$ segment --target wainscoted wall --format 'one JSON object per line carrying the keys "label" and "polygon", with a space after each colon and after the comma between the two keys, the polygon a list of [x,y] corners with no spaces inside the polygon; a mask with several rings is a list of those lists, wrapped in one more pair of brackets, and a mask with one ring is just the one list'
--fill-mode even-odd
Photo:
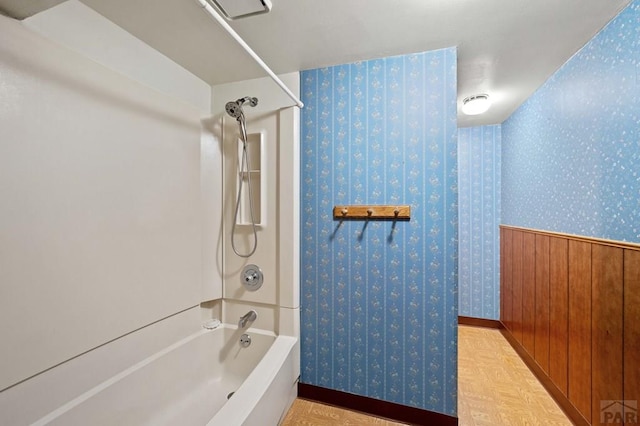
{"label": "wainscoted wall", "polygon": [[[638,351],[640,340],[640,246],[575,237],[523,229],[503,227],[501,231],[502,259],[502,301],[501,318],[509,338],[549,390],[571,416],[576,424],[592,424],[623,423],[611,417],[606,421],[601,421],[603,416],[620,408],[620,401],[633,401],[628,407],[640,400],[640,355]],[[635,419],[636,409],[628,418]]]}
{"label": "wainscoted wall", "polygon": [[487,319],[499,319],[499,244],[501,161],[501,125],[493,125],[458,129],[459,232],[459,315]]}
{"label": "wainscoted wall", "polygon": [[631,4],[555,74],[520,108],[503,125],[502,222],[506,224],[616,240],[640,242],[640,91],[640,69],[638,63],[640,52],[640,0],[635,0]]}
{"label": "wainscoted wall", "polygon": [[[457,216],[456,49],[444,50],[382,59],[302,72],[302,94],[305,107],[302,113],[301,297],[302,379],[304,383],[455,415],[457,386]],[[411,204],[411,220],[407,222],[375,221],[333,221],[332,209],[335,204],[365,204]]]}

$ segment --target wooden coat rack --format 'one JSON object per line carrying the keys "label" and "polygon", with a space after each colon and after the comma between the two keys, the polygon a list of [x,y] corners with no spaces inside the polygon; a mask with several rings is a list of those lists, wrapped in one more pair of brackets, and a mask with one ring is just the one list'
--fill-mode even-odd
{"label": "wooden coat rack", "polygon": [[333,209],[333,214],[334,220],[343,220],[347,219],[354,220],[410,220],[410,205],[344,205],[340,206],[336,205]]}

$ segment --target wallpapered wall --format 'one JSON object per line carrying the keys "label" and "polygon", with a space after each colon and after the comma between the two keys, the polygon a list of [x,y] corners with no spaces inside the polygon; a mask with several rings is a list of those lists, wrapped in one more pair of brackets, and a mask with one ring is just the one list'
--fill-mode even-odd
{"label": "wallpapered wall", "polygon": [[499,240],[501,168],[501,125],[458,129],[459,223],[459,315],[487,319],[499,319]]}
{"label": "wallpapered wall", "polygon": [[618,240],[640,242],[640,1],[635,0],[631,4],[555,74],[519,109],[503,125],[502,222],[506,224]]}
{"label": "wallpapered wall", "polygon": [[[302,114],[302,171],[301,294],[302,382],[448,414],[456,414],[457,372],[457,223],[456,50],[447,49],[432,52],[381,59],[302,72],[301,79],[304,107]],[[332,209],[335,204],[411,204],[411,220],[407,222],[375,221],[333,221]]]}

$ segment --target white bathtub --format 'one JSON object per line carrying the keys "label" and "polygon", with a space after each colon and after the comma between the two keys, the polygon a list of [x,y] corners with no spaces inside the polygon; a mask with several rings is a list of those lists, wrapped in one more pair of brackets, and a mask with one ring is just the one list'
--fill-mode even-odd
{"label": "white bathtub", "polygon": [[244,331],[252,337],[252,344],[244,349],[238,343],[243,332],[231,326],[224,326],[214,330],[202,330],[164,349],[87,391],[36,421],[35,425],[159,425],[262,426],[277,425],[295,397],[297,339],[289,336],[277,336],[269,332],[251,329]]}

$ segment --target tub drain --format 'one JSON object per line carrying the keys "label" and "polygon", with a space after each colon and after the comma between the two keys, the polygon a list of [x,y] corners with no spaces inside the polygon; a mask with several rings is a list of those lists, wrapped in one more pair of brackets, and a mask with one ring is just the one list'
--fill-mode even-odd
{"label": "tub drain", "polygon": [[227,396],[227,399],[229,399],[234,395],[235,391],[230,392]]}

